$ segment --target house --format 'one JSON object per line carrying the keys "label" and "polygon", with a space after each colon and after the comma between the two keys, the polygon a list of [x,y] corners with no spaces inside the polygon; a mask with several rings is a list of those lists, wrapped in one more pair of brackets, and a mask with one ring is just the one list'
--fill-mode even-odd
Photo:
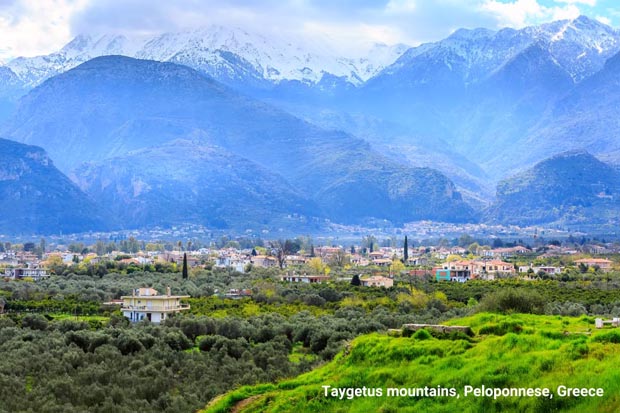
{"label": "house", "polygon": [[225,298],[232,299],[240,299],[253,296],[252,295],[252,290],[248,289],[230,289],[224,296]]}
{"label": "house", "polygon": [[514,274],[515,272],[514,265],[500,260],[492,260],[488,261],[482,261],[482,272],[489,274]]}
{"label": "house", "polygon": [[394,280],[390,278],[381,276],[370,276],[372,277],[364,278],[360,279],[361,285],[368,287],[382,287],[389,288],[393,286]]}
{"label": "house", "polygon": [[200,259],[196,257],[189,254],[177,251],[171,252],[165,252],[158,255],[158,259],[162,261],[175,263],[178,265],[183,265],[184,254],[187,254],[187,265],[192,268],[197,267],[200,263]]}
{"label": "house", "polygon": [[380,258],[376,259],[373,259],[371,263],[374,265],[381,267],[389,267],[392,263],[393,262],[391,259],[385,258]]}
{"label": "house", "polygon": [[541,272],[551,275],[559,274],[563,271],[563,267],[545,266],[532,266],[531,264],[528,266],[519,266],[519,273],[528,273],[531,269],[533,273],[537,274]]}
{"label": "house", "polygon": [[257,256],[253,256],[249,259],[254,266],[259,267],[269,268],[277,266],[277,261],[275,257],[263,255],[255,255]]}
{"label": "house", "polygon": [[330,281],[330,276],[314,275],[306,275],[288,274],[280,277],[282,281],[290,282],[309,283],[317,283],[319,284]]}
{"label": "house", "polygon": [[573,262],[577,265],[583,264],[587,267],[597,267],[603,272],[608,272],[612,270],[611,265],[612,265],[612,261],[606,259],[596,258],[585,258],[583,259],[576,260]]}
{"label": "house", "polygon": [[307,260],[304,256],[296,255],[287,255],[285,258],[285,262],[287,266],[292,265],[290,266],[297,265],[297,266],[304,265],[307,261]]}
{"label": "house", "polygon": [[352,255],[350,260],[352,265],[361,266],[368,266],[370,263],[370,261],[362,256],[358,254],[353,254],[355,255]]}
{"label": "house", "polygon": [[496,275],[503,274],[514,274],[515,270],[512,264],[499,260],[463,260],[444,263],[442,267],[434,269],[436,280],[446,280],[464,282],[470,279],[478,278],[489,279],[494,279]]}
{"label": "house", "polygon": [[498,248],[490,250],[485,250],[483,253],[484,256],[489,257],[494,257],[492,258],[500,257],[505,258],[510,257],[527,254],[532,252],[531,250],[525,247],[521,246],[517,246],[513,247],[503,248]]}
{"label": "house", "polygon": [[216,260],[215,267],[224,268],[231,268],[238,272],[244,272],[246,267],[251,261],[245,256],[236,254],[232,255],[223,255],[225,254],[219,256]]}
{"label": "house", "polygon": [[472,270],[473,262],[469,261],[458,261],[444,264],[443,268],[435,268],[435,276],[437,281],[454,281],[463,282],[467,281],[472,278]]}
{"label": "house", "polygon": [[185,304],[181,304],[180,300],[191,296],[172,296],[169,286],[166,290],[166,295],[158,295],[158,292],[152,288],[142,288],[134,289],[131,296],[125,296],[121,297],[122,301],[121,310],[124,316],[134,323],[145,319],[153,323],[158,324],[167,318],[172,314],[181,312],[190,308],[190,306]]}
{"label": "house", "polygon": [[4,277],[14,279],[18,279],[31,278],[36,281],[49,277],[45,269],[33,267],[29,267],[27,268],[9,268],[5,269]]}
{"label": "house", "polygon": [[409,258],[407,263],[408,265],[419,266],[425,266],[429,264],[429,259],[426,257],[422,256],[418,256],[416,257],[411,257]]}

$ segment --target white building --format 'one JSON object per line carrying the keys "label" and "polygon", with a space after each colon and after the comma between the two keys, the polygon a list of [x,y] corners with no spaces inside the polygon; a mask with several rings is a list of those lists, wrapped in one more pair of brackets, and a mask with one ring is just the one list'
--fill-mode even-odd
{"label": "white building", "polygon": [[121,307],[124,316],[134,323],[145,319],[153,323],[158,324],[173,314],[189,309],[190,305],[181,304],[180,300],[191,296],[177,296],[171,295],[170,288],[168,287],[165,295],[158,295],[158,292],[152,288],[142,288],[134,289],[132,296],[125,296],[121,297],[123,303]]}

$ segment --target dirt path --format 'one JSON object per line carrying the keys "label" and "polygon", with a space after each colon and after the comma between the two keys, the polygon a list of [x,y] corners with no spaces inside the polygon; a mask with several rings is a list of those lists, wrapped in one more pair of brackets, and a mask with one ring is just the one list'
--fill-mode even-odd
{"label": "dirt path", "polygon": [[255,395],[240,401],[240,402],[236,403],[231,410],[230,413],[241,413],[244,408],[258,398],[261,395]]}

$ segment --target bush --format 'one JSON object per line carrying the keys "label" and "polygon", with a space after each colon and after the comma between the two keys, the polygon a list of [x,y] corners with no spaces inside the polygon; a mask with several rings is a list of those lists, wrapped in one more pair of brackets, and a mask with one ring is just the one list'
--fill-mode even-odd
{"label": "bush", "polygon": [[43,331],[47,329],[48,325],[48,320],[44,316],[37,314],[30,314],[32,315],[27,315],[22,318],[22,327],[27,328],[34,330],[39,330]]}
{"label": "bush", "polygon": [[484,326],[479,330],[478,334],[486,335],[490,334],[498,336],[502,336],[508,333],[519,333],[523,330],[522,324],[512,321],[503,321],[498,324],[489,324]]}
{"label": "bush", "polygon": [[524,313],[541,314],[545,305],[545,300],[542,295],[536,292],[519,289],[510,288],[505,290],[491,293],[484,296],[479,306],[479,311],[498,312],[506,314],[515,313]]}
{"label": "bush", "polygon": [[620,331],[610,331],[610,332],[598,335],[593,338],[593,341],[597,342],[606,343],[614,343],[616,344],[620,343]]}
{"label": "bush", "polygon": [[412,337],[417,340],[427,340],[432,338],[432,335],[425,329],[420,329],[414,333]]}

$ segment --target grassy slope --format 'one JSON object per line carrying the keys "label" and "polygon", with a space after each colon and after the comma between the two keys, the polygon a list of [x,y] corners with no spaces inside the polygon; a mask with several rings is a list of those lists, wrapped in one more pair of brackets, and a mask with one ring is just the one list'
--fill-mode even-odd
{"label": "grassy slope", "polygon": [[[553,316],[479,314],[475,316],[451,321],[452,325],[469,325],[477,334],[473,340],[398,338],[377,334],[368,335],[357,338],[346,352],[340,354],[331,362],[311,372],[280,383],[243,387],[218,398],[210,403],[202,413],[229,412],[235,406],[235,412],[372,412],[566,412],[615,412],[620,410],[620,333],[610,329],[594,330],[594,319]],[[499,387],[549,387],[554,394],[558,385],[573,387],[602,387],[605,391],[603,398],[505,398],[501,399],[464,397],[462,393],[463,385]],[[402,397],[356,398],[352,400],[340,400],[323,396],[322,384],[337,387],[419,387],[430,386],[455,387],[461,394],[460,398],[416,398]]]}

